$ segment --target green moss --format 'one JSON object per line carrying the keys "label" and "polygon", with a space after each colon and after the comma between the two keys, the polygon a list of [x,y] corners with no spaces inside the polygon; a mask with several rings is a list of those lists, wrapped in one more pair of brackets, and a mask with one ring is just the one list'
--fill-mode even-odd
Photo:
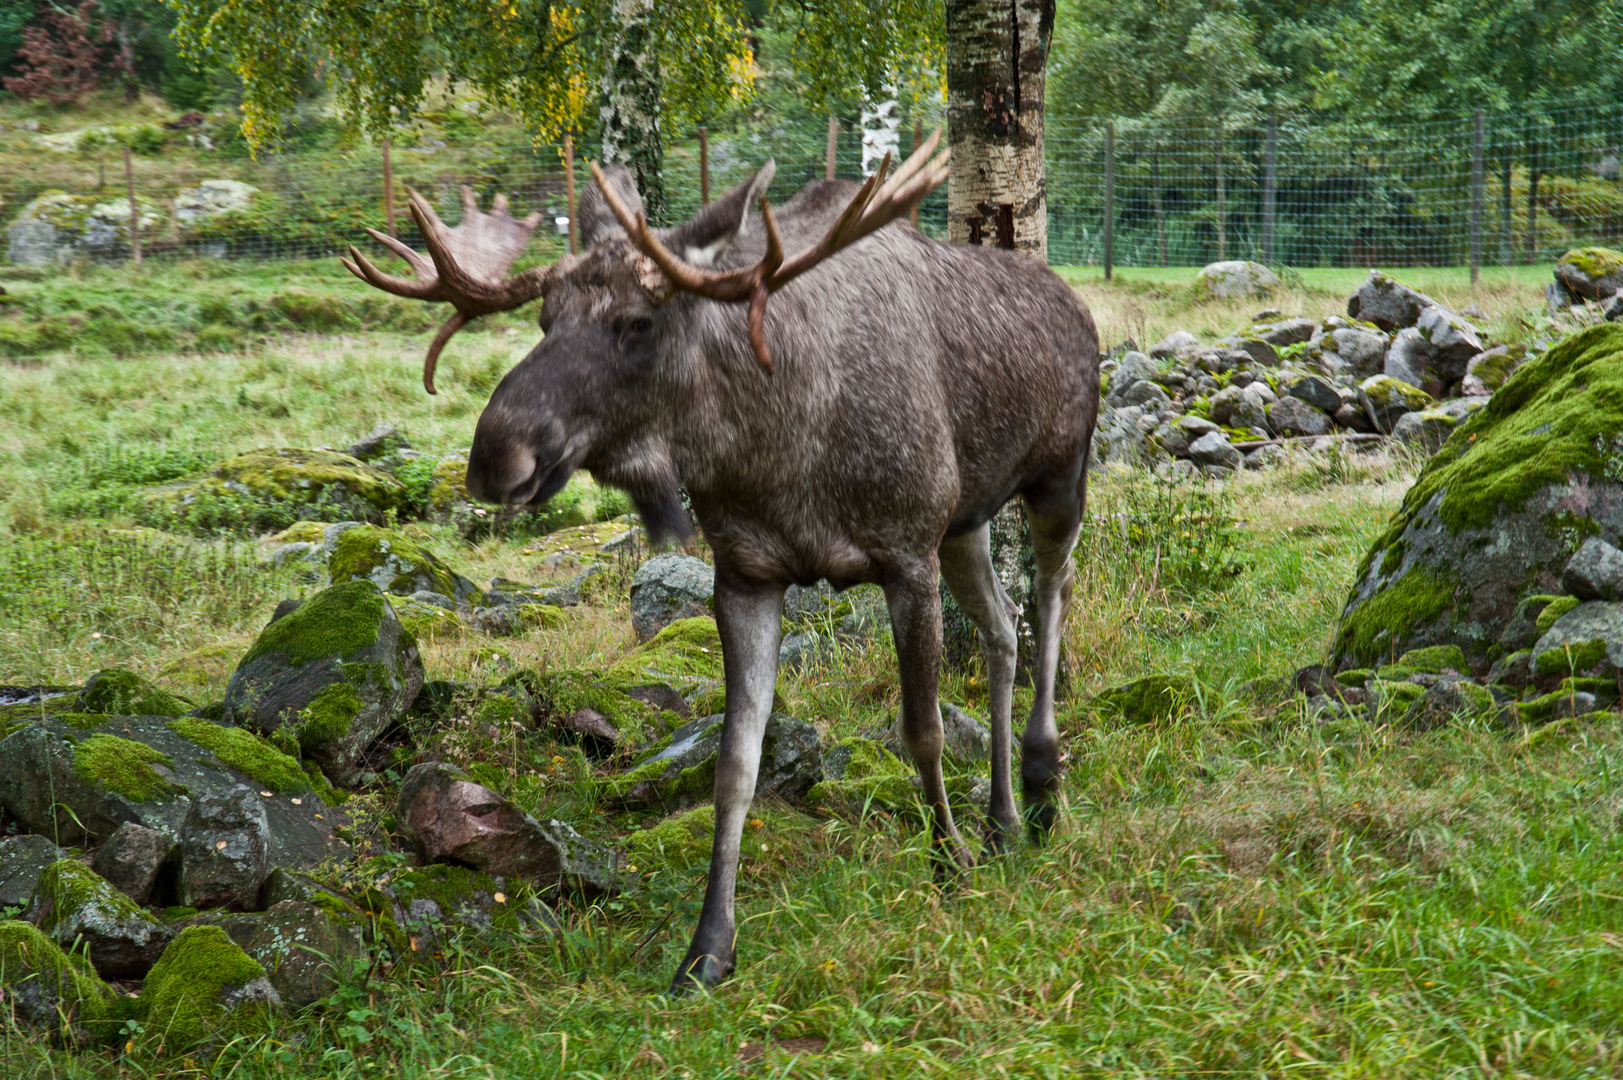
{"label": "green moss", "polygon": [[557,606],[537,603],[524,603],[515,606],[521,620],[526,627],[532,629],[561,629],[565,624],[565,615],[563,609]]}
{"label": "green moss", "polygon": [[601,684],[588,673],[566,669],[540,673],[526,670],[515,673],[503,680],[503,685],[522,686],[536,699],[542,718],[552,721],[562,720],[585,707],[600,714],[633,745],[642,738],[657,713],[653,707],[624,693],[614,686]]}
{"label": "green moss", "polygon": [[88,867],[71,858],[57,860],[46,867],[36,888],[39,893],[53,898],[51,906],[39,923],[42,932],[49,935],[57,929],[59,916],[83,914],[90,908],[104,921],[144,920],[150,918],[137,904]]}
{"label": "green moss", "polygon": [[1392,651],[1392,647],[1408,638],[1415,626],[1435,621],[1454,607],[1454,591],[1452,585],[1433,570],[1414,566],[1406,574],[1343,617],[1338,634],[1338,654],[1361,663],[1377,662]]}
{"label": "green moss", "polygon": [[133,672],[120,669],[103,669],[92,675],[78,697],[76,707],[80,712],[143,716],[180,716],[194,708],[191,703],[158,688]]}
{"label": "green moss", "polygon": [[1488,403],[1457,426],[1456,435],[1431,459],[1407,494],[1394,524],[1399,530],[1441,491],[1440,517],[1452,532],[1488,526],[1503,510],[1519,510],[1535,492],[1580,473],[1597,479],[1623,479],[1623,323],[1587,328],[1556,345],[1543,356],[1522,366]]}
{"label": "green moss", "polygon": [[430,604],[420,602],[404,596],[392,596],[389,602],[402,626],[416,639],[432,641],[439,636],[457,634],[463,631],[464,625],[455,612]]}
{"label": "green moss", "polygon": [[1580,249],[1569,250],[1557,261],[1562,264],[1572,265],[1590,279],[1595,280],[1619,273],[1623,273],[1623,252],[1601,247],[1591,247]]}
{"label": "green moss", "polygon": [[301,749],[308,752],[335,742],[347,735],[363,704],[355,687],[347,682],[334,682],[318,692],[296,718],[298,739]]}
{"label": "green moss", "polygon": [[1543,636],[1563,616],[1578,607],[1582,601],[1576,597],[1570,596],[1552,597],[1537,616],[1535,623],[1538,634]]}
{"label": "green moss", "polygon": [[1415,669],[1401,663],[1378,667],[1375,672],[1375,677],[1382,680],[1394,682],[1402,682],[1408,680],[1411,675],[1415,674]]}
{"label": "green moss", "polygon": [[383,595],[372,582],[363,580],[343,583],[324,590],[302,603],[296,610],[266,627],[244,657],[242,664],[266,655],[280,655],[296,666],[332,657],[354,654],[377,640],[384,618],[386,602]]}
{"label": "green moss", "polygon": [[321,770],[318,764],[312,761],[307,761],[301,764],[307,780],[318,797],[330,806],[338,806],[348,801],[350,797],[348,793],[333,786]]}
{"label": "green moss", "polygon": [[299,521],[272,537],[270,543],[277,545],[296,543],[307,543],[318,544],[323,541],[325,530],[329,527],[329,523],[314,521]]}
{"label": "green moss", "polygon": [[1342,671],[1335,675],[1335,679],[1339,685],[1350,687],[1362,687],[1367,680],[1373,675],[1373,670],[1366,668],[1355,668]]}
{"label": "green moss", "polygon": [[124,1021],[130,1017],[132,1010],[128,1000],[114,993],[96,974],[82,954],[67,954],[39,929],[21,920],[0,921],[0,987],[14,995],[18,986],[26,981],[37,982],[60,1002],[63,1041],[72,1041],[72,1032],[77,1029],[97,1041],[107,1041],[117,1036]]}
{"label": "green moss", "polygon": [[[1517,714],[1524,724],[1542,724],[1569,713],[1575,693],[1589,693],[1595,696],[1597,705],[1604,707],[1614,705],[1618,699],[1617,685],[1613,679],[1570,677],[1562,680],[1555,690],[1519,703],[1517,707]],[[1615,715],[1609,718],[1615,720]]]}
{"label": "green moss", "polygon": [[1385,411],[1400,404],[1405,412],[1423,411],[1429,406],[1435,404],[1435,399],[1422,390],[1394,377],[1381,375],[1365,381],[1361,388],[1372,406],[1378,411]]}
{"label": "green moss", "polygon": [[222,763],[243,773],[258,783],[279,794],[309,791],[311,786],[298,761],[279,750],[267,740],[245,729],[224,727],[202,719],[186,717],[170,721],[167,725],[172,731],[207,749]]}
{"label": "green moss", "polygon": [[267,1026],[268,1008],[256,1004],[228,1012],[218,1002],[223,993],[265,976],[263,967],[234,943],[220,926],[189,926],[172,941],[146,978],[138,1007],[145,1030],[143,1038],[151,1046],[173,1053],[193,1046],[213,1032],[228,1025],[237,1031]]}
{"label": "green moss", "polygon": [[683,869],[704,864],[710,857],[714,831],[714,806],[706,805],[666,819],[653,826],[634,832],[624,841],[630,864],[645,874],[651,867],[662,864],[675,869]]}
{"label": "green moss", "polygon": [[1197,691],[1194,680],[1186,676],[1154,674],[1133,681],[1121,686],[1101,691],[1091,702],[1092,708],[1107,715],[1113,715],[1130,724],[1151,724],[1176,717],[1195,699]]}
{"label": "green moss", "polygon": [[1435,674],[1447,669],[1462,673],[1468,671],[1467,662],[1462,649],[1456,645],[1441,645],[1412,650],[1405,653],[1400,657],[1398,663],[1417,671]]}
{"label": "green moss", "polygon": [[1399,570],[1407,545],[1400,540],[1387,547],[1381,561],[1380,572],[1383,576],[1389,576]]}
{"label": "green moss", "polygon": [[1563,648],[1549,650],[1538,656],[1535,665],[1535,673],[1545,676],[1571,675],[1595,669],[1607,662],[1607,642],[1599,639],[1581,642],[1569,643]]}
{"label": "green moss", "polygon": [[663,628],[655,637],[632,651],[605,672],[606,679],[632,684],[663,681],[670,678],[715,679],[722,676],[721,643],[714,619],[707,617],[695,617],[676,621]]}
{"label": "green moss", "polygon": [[104,713],[82,712],[63,712],[52,715],[52,719],[81,731],[92,732],[104,726],[113,719],[112,715]]}
{"label": "green moss", "polygon": [[345,530],[336,540],[328,560],[329,572],[334,583],[363,579],[371,580],[385,591],[406,595],[422,588],[449,597],[458,595],[452,572],[432,552],[402,534],[374,526],[365,525]]}
{"label": "green moss", "polygon": [[1370,703],[1375,712],[1395,716],[1403,715],[1424,696],[1425,690],[1417,684],[1406,682],[1375,679],[1368,684],[1371,691]]}
{"label": "green moss", "polygon": [[1527,350],[1525,345],[1518,344],[1509,348],[1507,352],[1488,355],[1485,359],[1477,361],[1473,370],[1476,376],[1490,392],[1497,392],[1515,371],[1526,357]]}
{"label": "green moss", "polygon": [[174,763],[170,756],[144,744],[112,735],[98,733],[76,744],[73,753],[73,766],[77,774],[86,781],[138,802],[151,802],[181,794],[185,789],[167,781],[153,769],[154,763],[172,767]]}

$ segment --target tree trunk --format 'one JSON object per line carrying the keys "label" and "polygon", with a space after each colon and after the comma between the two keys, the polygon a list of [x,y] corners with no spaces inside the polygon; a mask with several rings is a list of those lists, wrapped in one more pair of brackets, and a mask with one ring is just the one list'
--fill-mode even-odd
{"label": "tree trunk", "polygon": [[624,163],[631,170],[650,222],[663,225],[666,214],[660,122],[662,78],[657,58],[652,23],[654,12],[653,0],[615,0],[615,14],[621,31],[612,48],[611,62],[603,80],[600,113],[602,129],[602,154],[604,161]]}
{"label": "tree trunk", "polygon": [[1054,0],[946,0],[948,91],[948,139],[954,156],[948,194],[949,241],[1013,248],[1046,260],[1047,227],[1044,164],[1044,115],[1045,71],[1054,18]]}
{"label": "tree trunk", "polygon": [[[1022,250],[1046,262],[1047,224],[1044,161],[1044,73],[1055,13],[1054,0],[946,0],[948,87],[948,139],[953,153],[948,195],[949,241]],[[1034,555],[1022,507],[1016,499],[998,512],[991,522],[992,562],[1006,590],[1019,609],[1017,681],[1029,684],[1035,659]],[[965,668],[979,657],[978,634],[943,586],[944,662],[950,667]],[[1059,685],[1063,687],[1065,663],[1062,653]],[[987,305],[1000,303],[1000,297],[986,297]]]}

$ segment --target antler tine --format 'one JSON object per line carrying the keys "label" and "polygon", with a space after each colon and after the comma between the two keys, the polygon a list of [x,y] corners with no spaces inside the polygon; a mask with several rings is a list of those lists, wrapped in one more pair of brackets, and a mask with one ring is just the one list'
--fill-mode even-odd
{"label": "antler tine", "polygon": [[425,358],[422,377],[425,390],[429,395],[437,395],[433,380],[439,355],[450,338],[468,322],[468,317],[460,311],[456,311],[443,324],[430,345]]}
{"label": "antler tine", "polygon": [[930,159],[939,143],[943,133],[939,126],[926,141],[918,147],[898,168],[890,181],[890,188],[895,191]]}
{"label": "antler tine", "polygon": [[436,276],[432,262],[396,238],[367,226],[366,232],[409,264],[418,277],[426,280]]}
{"label": "antler tine", "polygon": [[641,211],[634,214],[619,197],[597,163],[592,161],[590,167],[596,182],[611,210],[634,246],[653,261],[677,288],[723,301],[737,301],[749,297],[761,276],[758,269],[720,273],[691,266],[672,253],[653,233]]}
{"label": "antler tine", "polygon": [[375,266],[354,246],[349,246],[350,259],[341,259],[342,263],[350,272],[373,286],[388,292],[414,299],[431,300],[439,299],[437,284],[431,277],[427,280],[415,280],[398,277],[384,273]]}

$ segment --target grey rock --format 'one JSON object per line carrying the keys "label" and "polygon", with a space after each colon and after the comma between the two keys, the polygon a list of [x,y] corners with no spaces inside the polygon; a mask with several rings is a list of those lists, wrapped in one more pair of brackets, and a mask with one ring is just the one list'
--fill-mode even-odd
{"label": "grey rock", "polygon": [[1210,432],[1191,443],[1189,449],[1191,459],[1202,465],[1213,465],[1231,469],[1238,468],[1243,460],[1242,454],[1231,445],[1226,437],[1220,432]]}
{"label": "grey rock", "polygon": [[1154,379],[1159,372],[1159,367],[1153,359],[1142,352],[1128,351],[1123,356],[1116,371],[1111,375],[1111,385],[1113,389],[1118,388],[1124,389],[1140,381]]}
{"label": "grey rock", "polygon": [[1377,375],[1365,380],[1359,385],[1360,396],[1359,403],[1365,413],[1372,418],[1378,430],[1390,432],[1400,417],[1406,413],[1426,410],[1436,403],[1430,395],[1415,385],[1388,375]]}
{"label": "grey rock", "polygon": [[1241,260],[1229,260],[1208,264],[1197,275],[1195,283],[1197,291],[1215,298],[1236,298],[1268,296],[1281,287],[1281,282],[1272,271],[1258,263]]}
{"label": "grey rock", "polygon": [[1501,658],[1492,665],[1488,677],[1489,683],[1498,683],[1517,688],[1527,687],[1532,681],[1533,677],[1531,664],[1532,654],[1530,649],[1521,649]]}
{"label": "grey rock", "polygon": [[573,826],[555,819],[550,819],[540,825],[541,834],[558,851],[560,871],[556,882],[547,885],[551,895],[592,900],[636,892],[638,885],[637,876],[629,871],[623,853],[582,836]]}
{"label": "grey rock", "polygon": [[833,644],[829,638],[815,630],[803,630],[785,635],[780,643],[779,656],[779,668],[794,671],[803,670],[830,652]]}
{"label": "grey rock", "polygon": [[1326,434],[1330,430],[1331,418],[1320,408],[1299,397],[1292,395],[1269,407],[1268,412],[1269,427],[1274,431],[1283,434],[1315,436]]}
{"label": "grey rock", "polygon": [[1168,335],[1149,349],[1147,354],[1154,359],[1165,359],[1187,353],[1198,352],[1201,347],[1199,340],[1189,331],[1177,330]]}
{"label": "grey rock", "polygon": [[1503,345],[1482,351],[1468,361],[1461,389],[1463,394],[1470,396],[1485,396],[1496,392],[1520,366],[1526,356],[1525,349],[1518,348],[1517,354],[1513,354],[1510,346]]}
{"label": "grey rock", "polygon": [[[712,798],[715,762],[720,746],[723,715],[718,714],[694,720],[673,732],[667,743],[626,770],[625,775],[636,774],[643,778],[624,787],[619,801],[628,805],[659,806],[672,810],[706,801]],[[800,800],[821,777],[823,754],[815,727],[781,713],[770,714],[765,730],[755,796],[771,793],[790,801]]]}
{"label": "grey rock", "polygon": [[1420,315],[1415,328],[1427,342],[1431,366],[1445,385],[1459,381],[1463,378],[1469,361],[1484,350],[1479,331],[1468,322],[1438,305],[1423,311]]}
{"label": "grey rock", "polygon": [[1410,708],[1404,719],[1409,726],[1423,730],[1443,727],[1458,719],[1487,715],[1509,717],[1509,708],[1499,704],[1491,693],[1471,680],[1455,677],[1443,677],[1435,681],[1427,689],[1423,697]]}
{"label": "grey rock", "polygon": [[[257,793],[261,784],[215,758],[212,752],[170,729],[171,718],[116,716],[92,733],[48,717],[25,726],[0,742],[0,804],[30,832],[60,836],[64,842],[92,846],[106,841],[125,821],[134,822],[177,840],[192,804],[210,792],[226,792],[245,784]],[[351,848],[333,833],[352,824],[345,810],[328,806],[312,792],[296,791],[263,799],[270,832],[269,858],[273,864],[295,868],[312,866],[328,859],[347,860]],[[149,799],[137,798],[82,775],[75,766],[76,748],[98,732],[138,743],[163,756],[149,766],[161,792]]]}
{"label": "grey rock", "polygon": [[1618,322],[1623,321],[1623,290],[1620,291],[1604,302],[1602,309],[1602,317],[1609,322]]}
{"label": "grey rock", "polygon": [[1342,406],[1343,401],[1335,386],[1320,376],[1309,376],[1289,385],[1288,394],[1292,397],[1298,398],[1318,409],[1332,414]]}
{"label": "grey rock", "polygon": [[1143,406],[1153,409],[1170,402],[1171,398],[1159,383],[1148,380],[1141,380],[1128,387],[1119,398],[1121,404]]}
{"label": "grey rock", "polygon": [[145,905],[151,900],[154,887],[175,846],[174,840],[169,836],[131,821],[126,821],[118,827],[96,853],[93,867],[95,872],[139,905]]}
{"label": "grey rock", "polygon": [[1313,320],[1304,318],[1291,318],[1266,327],[1258,326],[1253,331],[1267,343],[1278,348],[1284,348],[1296,344],[1308,342],[1312,337],[1317,325]]}
{"label": "grey rock", "polygon": [[1345,404],[1332,415],[1336,425],[1355,432],[1364,433],[1374,433],[1374,424],[1363,409],[1354,404]]}
{"label": "grey rock", "polygon": [[1231,337],[1223,339],[1222,344],[1244,354],[1250,362],[1273,367],[1280,362],[1276,348],[1264,339],[1253,337]]}
{"label": "grey rock", "polygon": [[340,916],[311,902],[288,899],[267,907],[247,942],[238,944],[264,968],[267,980],[284,1004],[295,1009],[313,1005],[334,992],[352,964],[366,955],[363,915],[357,910],[354,917]]}
{"label": "grey rock", "polygon": [[1193,415],[1184,415],[1177,420],[1176,424],[1188,433],[1193,438],[1197,438],[1203,435],[1219,430],[1219,425],[1205,418]]}
{"label": "grey rock", "polygon": [[1267,445],[1248,452],[1244,456],[1244,464],[1246,468],[1257,470],[1267,468],[1282,463],[1287,456],[1284,448],[1278,445]]}
{"label": "grey rock", "polygon": [[1192,440],[1189,431],[1178,424],[1162,424],[1152,434],[1163,451],[1176,457],[1187,457],[1188,447]]}
{"label": "grey rock", "polygon": [[411,594],[409,598],[417,602],[455,612],[458,604],[452,598],[443,594],[427,590],[417,590]]}
{"label": "grey rock", "polygon": [[1402,443],[1424,447],[1429,452],[1435,453],[1450,436],[1456,424],[1456,419],[1439,410],[1426,410],[1406,413],[1400,416],[1393,426],[1391,434]]}
{"label": "grey rock", "polygon": [[1563,569],[1561,584],[1563,591],[1586,601],[1623,601],[1623,552],[1599,537],[1587,538]]}
{"label": "grey rock", "polygon": [[349,456],[368,462],[377,460],[399,451],[411,448],[405,437],[390,424],[380,423],[345,451]]}
{"label": "grey rock", "polygon": [[149,915],[111,885],[73,859],[63,859],[45,868],[24,917],[64,948],[84,949],[94,969],[104,978],[137,978],[147,973],[174,935],[176,930]]}
{"label": "grey rock", "polygon": [[1411,327],[1400,331],[1393,340],[1384,361],[1384,374],[1414,386],[1423,388],[1434,387],[1437,381],[1431,370],[1432,359],[1427,341],[1418,329]]}
{"label": "grey rock", "polygon": [[1566,287],[1559,282],[1550,282],[1545,287],[1545,291],[1547,310],[1550,315],[1558,315],[1569,310],[1578,302]]}
{"label": "grey rock", "polygon": [[261,797],[244,785],[225,791],[208,792],[193,802],[181,831],[179,894],[181,905],[199,908],[223,908],[234,911],[250,911],[258,909],[261,888],[269,872],[270,826]]}
{"label": "grey rock", "polygon": [[1369,279],[1348,299],[1347,312],[1351,318],[1372,323],[1388,332],[1414,326],[1423,310],[1437,304],[1431,298],[1378,271],[1371,271]]}
{"label": "grey rock", "polygon": [[[950,702],[940,701],[939,707],[944,733],[943,754],[951,760],[961,764],[979,763],[990,759],[991,747],[991,735],[987,726],[965,710]],[[912,760],[901,739],[900,722],[899,718],[876,740],[905,761]]]}
{"label": "grey rock", "polygon": [[1268,397],[1273,397],[1271,393],[1266,395],[1258,388],[1260,384],[1254,383],[1243,388],[1240,397],[1234,403],[1230,413],[1229,425],[1236,427],[1261,429],[1265,434],[1272,430],[1268,417]]}
{"label": "grey rock", "polygon": [[1363,327],[1347,327],[1330,330],[1325,347],[1326,351],[1334,353],[1356,373],[1365,377],[1381,372],[1390,342],[1389,336]]}
{"label": "grey rock", "polygon": [[46,867],[66,856],[63,850],[46,837],[26,834],[0,839],[0,909],[21,908],[29,901]]}
{"label": "grey rock", "polygon": [[[1598,254],[1610,256],[1610,260],[1598,260],[1599,264],[1585,268],[1569,261],[1564,257],[1554,266],[1555,279],[1576,299],[1591,301],[1610,297],[1623,288],[1623,254],[1605,249],[1585,249],[1592,257]],[[1569,251],[1568,255],[1577,254]]]}
{"label": "grey rock", "polygon": [[655,556],[641,565],[634,576],[630,593],[630,605],[634,630],[639,640],[650,640],[664,626],[683,618],[709,615],[714,588],[714,569],[699,559],[680,553],[668,553]]}

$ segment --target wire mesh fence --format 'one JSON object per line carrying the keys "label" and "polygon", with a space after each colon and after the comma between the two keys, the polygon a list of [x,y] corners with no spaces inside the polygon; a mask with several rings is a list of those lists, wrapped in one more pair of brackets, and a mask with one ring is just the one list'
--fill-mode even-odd
{"label": "wire mesh fence", "polygon": [[[1539,117],[1489,116],[1400,125],[1324,123],[1314,117],[1285,115],[1242,126],[1211,119],[1177,123],[1074,121],[1050,114],[1046,134],[1050,262],[1099,265],[1109,232],[1116,266],[1195,266],[1231,257],[1283,266],[1466,265],[1475,246],[1483,265],[1543,262],[1569,247],[1623,241],[1623,105]],[[180,164],[137,158],[127,179],[121,166],[80,154],[0,179],[0,220],[9,264],[42,265],[81,259],[115,263],[131,256],[131,188],[139,214],[132,224],[145,256],[275,259],[331,257],[389,223],[383,148],[369,145],[341,151],[279,157],[260,162],[192,156]],[[471,185],[483,199],[507,192],[517,213],[539,210],[546,219],[535,256],[550,258],[564,250],[568,211],[562,155],[553,146],[465,150],[427,142],[394,148],[389,159],[396,231],[410,243],[417,239],[404,203],[407,186],[423,192],[448,220],[457,220],[461,185]],[[778,165],[768,196],[779,205],[828,168],[829,132],[809,125],[769,124],[708,135],[706,156],[710,192],[718,195],[772,157]],[[687,218],[702,203],[700,142],[676,139],[666,153],[665,183],[672,220]],[[861,130],[848,120],[840,124],[832,155],[838,176],[860,176]],[[921,207],[920,227],[938,237],[946,233],[946,192],[938,191]],[[577,189],[591,182],[584,160],[575,160]],[[909,152],[915,139],[910,121],[903,126],[901,152]]]}

